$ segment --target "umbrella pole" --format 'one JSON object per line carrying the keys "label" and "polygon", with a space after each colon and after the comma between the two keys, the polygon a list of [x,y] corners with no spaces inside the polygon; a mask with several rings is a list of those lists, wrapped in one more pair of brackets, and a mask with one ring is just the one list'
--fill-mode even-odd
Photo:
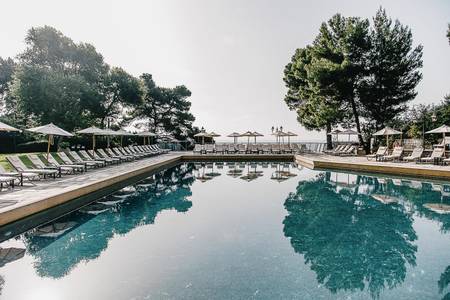
{"label": "umbrella pole", "polygon": [[123,136],[121,136],[120,140],[120,144],[122,148],[123,142]]}
{"label": "umbrella pole", "polygon": [[48,135],[48,141],[47,154],[47,158],[46,156],[48,162],[50,148],[51,136],[52,135]]}
{"label": "umbrella pole", "polygon": [[92,150],[95,151],[95,134],[93,134],[93,141],[92,146]]}

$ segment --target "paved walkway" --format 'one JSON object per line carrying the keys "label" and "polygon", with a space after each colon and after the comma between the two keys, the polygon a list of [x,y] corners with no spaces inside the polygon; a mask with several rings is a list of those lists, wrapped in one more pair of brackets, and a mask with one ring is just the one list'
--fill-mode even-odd
{"label": "paved walkway", "polygon": [[17,186],[14,190],[0,193],[0,226],[17,219],[19,215],[11,214],[14,211],[20,211],[24,213],[19,216],[24,217],[38,211],[63,203],[67,201],[87,194],[141,174],[149,172],[164,165],[180,161],[183,153],[171,153],[143,159],[114,166],[91,170],[83,174],[62,176],[62,178],[33,181],[34,185],[30,183],[24,183],[23,187]]}
{"label": "paved walkway", "polygon": [[302,154],[300,155],[296,155],[296,161],[303,166],[314,169],[334,169],[361,172],[390,174],[391,175],[420,177],[425,178],[450,180],[450,166],[444,166],[429,164],[418,164],[413,162],[409,163],[405,162],[378,162],[374,160],[368,160],[364,157],[342,157],[323,154]]}

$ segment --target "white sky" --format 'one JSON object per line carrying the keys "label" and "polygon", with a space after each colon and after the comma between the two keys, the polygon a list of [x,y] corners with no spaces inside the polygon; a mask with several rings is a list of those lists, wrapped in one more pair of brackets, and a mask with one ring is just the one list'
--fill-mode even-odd
{"label": "white sky", "polygon": [[14,56],[24,48],[24,37],[29,27],[47,25],[53,26],[77,42],[82,41],[92,43],[109,64],[122,67],[137,77],[144,72],[153,74],[155,81],[162,86],[173,86],[184,83],[192,92],[192,110],[197,119],[195,124],[225,135],[235,131],[256,130],[265,134],[268,140],[271,125],[279,125],[300,135],[298,140],[324,140],[324,134],[306,131],[297,123],[295,113],[289,111],[283,101],[285,89],[282,79],[284,66],[288,63],[295,49],[311,42],[318,32],[320,24],[338,12],[346,16],[372,17],[381,4],[386,9],[388,14],[412,28],[414,41],[424,45],[424,58],[423,79],[418,88],[419,94],[414,102],[437,103],[450,91],[450,47],[445,36],[450,17],[450,0],[399,0],[395,1],[327,0],[312,1],[216,0],[89,1],[32,1],[16,0],[2,2],[0,24],[0,57]]}

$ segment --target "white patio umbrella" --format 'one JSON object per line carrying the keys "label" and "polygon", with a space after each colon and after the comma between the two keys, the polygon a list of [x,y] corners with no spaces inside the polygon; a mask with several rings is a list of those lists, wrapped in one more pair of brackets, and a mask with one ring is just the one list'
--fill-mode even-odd
{"label": "white patio umbrella", "polygon": [[390,134],[391,135],[395,135],[402,134],[402,132],[389,127],[386,127],[373,134],[375,136],[386,136],[386,144],[389,148],[389,143],[388,143]]}
{"label": "white patio umbrella", "polygon": [[350,141],[350,136],[353,135],[360,135],[360,133],[351,129],[347,129],[343,131],[342,130],[341,134],[347,134],[348,136],[348,141]]}
{"label": "white patio umbrella", "polygon": [[284,143],[284,137],[287,137],[288,135],[288,133],[281,131],[277,131],[272,135],[275,135],[276,136],[279,143],[280,143],[282,137],[283,141],[283,145]]}
{"label": "white patio umbrella", "polygon": [[21,132],[21,130],[6,124],[2,122],[0,122],[0,132]]}
{"label": "white patio umbrella", "polygon": [[150,143],[150,137],[155,137],[156,135],[157,134],[148,131],[144,131],[144,132],[137,133],[137,135],[143,137],[144,139],[144,144],[145,146],[146,138],[149,145]]}
{"label": "white patio umbrella", "polygon": [[234,140],[234,144],[238,143],[237,142],[237,138],[241,136],[241,134],[236,132],[234,132],[226,136],[228,137],[232,137]]}
{"label": "white patio umbrella", "polygon": [[213,131],[209,133],[210,137],[215,138],[216,137],[220,137],[221,135],[217,133],[216,133]]}
{"label": "white patio umbrella", "polygon": [[259,137],[263,137],[264,135],[260,133],[259,133],[256,131],[253,132],[254,136],[254,141],[256,145],[256,138]]}
{"label": "white patio umbrella", "polygon": [[48,136],[47,158],[49,157],[50,145],[53,144],[53,140],[54,136],[67,136],[69,137],[74,135],[60,128],[52,123],[49,124],[45,125],[28,129],[26,130],[31,132],[43,134]]}
{"label": "white patio umbrella", "polygon": [[204,144],[204,138],[207,137],[211,137],[209,133],[203,131],[201,132],[200,132],[194,135],[194,137],[201,137],[202,139],[202,144]]}
{"label": "white patio umbrella", "polygon": [[290,145],[290,137],[297,136],[298,136],[298,135],[292,132],[288,131],[287,133],[288,141],[288,145]]}
{"label": "white patio umbrella", "polygon": [[94,126],[92,126],[76,132],[79,134],[88,134],[92,135],[92,150],[95,151],[95,137],[98,136],[107,135],[111,134],[107,132],[105,134],[105,130],[99,128]]}
{"label": "white patio umbrella", "polygon": [[450,127],[444,124],[444,125],[441,126],[432,130],[426,132],[427,134],[436,133],[442,133],[444,141],[445,139],[445,134],[450,132]]}
{"label": "white patio umbrella", "polygon": [[336,135],[336,142],[338,142],[338,138],[340,133],[342,133],[342,131],[338,129],[335,129],[333,130],[327,134],[330,135]]}
{"label": "white patio umbrella", "polygon": [[116,136],[120,136],[120,144],[122,148],[123,140],[123,136],[132,136],[133,134],[123,129],[120,129],[116,131],[115,130]]}
{"label": "white patio umbrella", "polygon": [[255,137],[254,133],[250,131],[248,131],[240,135],[240,137],[246,137],[248,138],[248,142],[247,145],[249,145],[250,136],[251,137]]}

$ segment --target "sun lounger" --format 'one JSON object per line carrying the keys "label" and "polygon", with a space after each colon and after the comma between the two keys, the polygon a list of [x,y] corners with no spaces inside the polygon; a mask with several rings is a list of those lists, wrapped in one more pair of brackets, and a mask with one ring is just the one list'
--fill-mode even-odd
{"label": "sun lounger", "polygon": [[391,161],[389,160],[395,161],[395,160],[399,161],[403,153],[403,147],[398,146],[396,147],[395,147],[390,155],[385,155],[381,157],[380,158],[381,161]]}
{"label": "sun lounger", "polygon": [[38,168],[39,169],[45,169],[56,170],[59,172],[58,173],[59,178],[62,174],[63,173],[67,175],[72,174],[74,174],[74,169],[70,167],[69,167],[47,166],[36,154],[28,154],[27,156],[34,166]]}
{"label": "sun lounger", "polygon": [[154,155],[154,153],[147,151],[143,152],[139,151],[133,147],[131,146],[127,146],[129,147],[123,147],[125,151],[126,151],[131,154],[135,155],[139,155],[141,157],[148,157]]}
{"label": "sun lounger", "polygon": [[14,188],[15,184],[15,182],[18,178],[17,177],[7,176],[1,176],[0,174],[0,190],[3,190],[4,185],[9,186],[13,188]]}
{"label": "sun lounger", "polygon": [[408,156],[402,158],[403,161],[406,161],[411,162],[416,161],[420,159],[423,153],[423,148],[421,147],[416,147],[415,149],[414,147],[412,154]]}
{"label": "sun lounger", "polygon": [[4,169],[3,166],[0,165],[0,176],[9,177],[14,177],[18,179],[20,185],[23,185],[23,180],[26,179],[30,181],[36,180],[40,180],[41,178],[39,175],[39,174],[31,172],[24,172],[20,171],[16,172],[9,172]]}
{"label": "sun lounger", "polygon": [[293,151],[290,146],[291,145],[285,144],[281,146],[281,151],[284,153],[292,153]]}
{"label": "sun lounger", "polygon": [[88,151],[88,152],[93,159],[98,160],[106,160],[106,162],[113,164],[119,164],[121,163],[121,159],[119,158],[113,158],[106,156],[100,155],[98,152],[98,148],[97,151],[89,150]]}
{"label": "sun lounger", "polygon": [[445,152],[445,148],[439,148],[441,147],[433,149],[433,150],[432,154],[428,157],[424,157],[420,158],[417,162],[422,163],[433,163],[435,159],[441,158],[443,157]]}
{"label": "sun lounger", "polygon": [[340,156],[356,156],[357,154],[357,147],[355,145],[351,145],[351,146],[342,151],[341,151],[337,154]]}
{"label": "sun lounger", "polygon": [[330,150],[324,150],[323,152],[327,154],[333,154],[341,152],[346,146],[347,145],[340,144],[342,145],[337,145],[337,146]]}
{"label": "sun lounger", "polygon": [[65,164],[70,165],[70,164],[79,165],[84,167],[84,168],[86,172],[89,167],[91,168],[93,168],[97,167],[97,163],[93,162],[89,162],[78,160],[74,158],[69,158],[69,156],[64,152],[58,152],[57,154],[58,156]]}
{"label": "sun lounger", "polygon": [[237,147],[237,152],[241,154],[243,154],[247,153],[247,146],[244,144],[238,144]]}
{"label": "sun lounger", "polygon": [[281,152],[281,146],[278,144],[273,144],[271,147],[271,153],[280,154]]}
{"label": "sun lounger", "polygon": [[151,145],[149,146],[153,146],[154,149],[164,154],[169,152],[172,150],[168,149],[164,149],[160,148],[158,144],[153,144],[155,145]]}
{"label": "sun lounger", "polygon": [[114,152],[112,149],[106,148],[104,149],[99,149],[106,153],[109,157],[115,158],[119,158],[126,161],[132,161],[136,158],[133,156],[129,155],[125,155],[118,153]]}
{"label": "sun lounger", "polygon": [[227,153],[232,154],[236,153],[237,151],[235,144],[228,144],[227,151]]}
{"label": "sun lounger", "polygon": [[375,154],[372,154],[366,155],[366,158],[369,160],[374,159],[378,160],[378,158],[383,156],[386,155],[387,149],[389,149],[385,146],[380,146]]}
{"label": "sun lounger", "polygon": [[[63,168],[72,168],[74,173],[77,171],[82,172],[86,171],[85,170],[85,168],[83,165],[77,164],[61,164],[54,158],[52,154],[50,154],[47,160],[48,164],[53,166]],[[60,158],[59,155],[58,158]]]}
{"label": "sun lounger", "polygon": [[223,144],[216,144],[216,148],[215,146],[216,150],[215,148],[216,153],[221,153],[221,154],[225,153],[225,145]]}
{"label": "sun lounger", "polygon": [[18,156],[7,156],[6,158],[13,167],[19,172],[31,173],[35,173],[43,176],[44,179],[48,176],[55,178],[58,173],[58,170],[51,170],[37,169],[27,168],[25,165]]}
{"label": "sun lounger", "polygon": [[87,157],[82,156],[81,154],[74,151],[70,151],[69,154],[71,155],[75,162],[79,163],[84,162],[91,164],[91,163],[95,163],[96,167],[102,167],[106,166],[106,163],[103,161],[93,160]]}
{"label": "sun lounger", "polygon": [[259,152],[258,146],[255,144],[249,144],[247,151],[250,153],[254,154],[258,154]]}
{"label": "sun lounger", "polygon": [[135,154],[122,147],[123,148],[119,148],[115,147],[117,148],[112,148],[115,152],[123,155],[134,156],[132,157],[137,158],[139,159],[144,157],[144,155],[140,154]]}
{"label": "sun lounger", "polygon": [[208,154],[209,153],[214,153],[215,151],[215,149],[214,144],[205,144],[205,148],[204,148],[206,153]]}
{"label": "sun lounger", "polygon": [[97,149],[96,151],[101,157],[115,159],[119,161],[120,163],[124,161],[127,161],[127,159],[123,157],[115,156],[117,155],[112,155],[112,156],[107,153],[106,153],[104,149]]}

